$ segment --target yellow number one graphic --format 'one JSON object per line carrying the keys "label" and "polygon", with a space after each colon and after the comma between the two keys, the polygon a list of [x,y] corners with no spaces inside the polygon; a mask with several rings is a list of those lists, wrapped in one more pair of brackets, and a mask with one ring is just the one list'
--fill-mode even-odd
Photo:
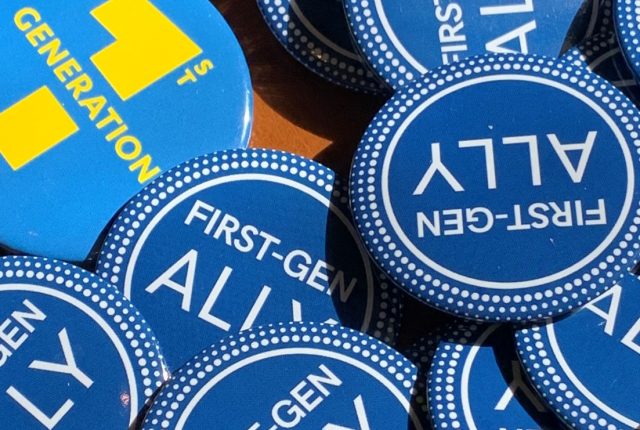
{"label": "yellow number one graphic", "polygon": [[44,86],[4,111],[0,113],[0,153],[14,171],[21,168],[78,131],[78,127],[48,87]]}
{"label": "yellow number one graphic", "polygon": [[171,72],[200,54],[202,50],[161,12],[147,0],[110,0],[90,12],[94,17],[117,40],[91,57],[91,59],[122,100],[126,100],[158,81]]}

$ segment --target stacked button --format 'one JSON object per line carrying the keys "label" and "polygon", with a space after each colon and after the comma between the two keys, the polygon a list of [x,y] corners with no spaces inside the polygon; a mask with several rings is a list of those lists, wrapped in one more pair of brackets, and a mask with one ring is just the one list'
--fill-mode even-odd
{"label": "stacked button", "polygon": [[108,235],[98,262],[98,274],[121,289],[150,319],[164,348],[168,363],[175,369],[201,350],[227,334],[270,323],[293,321],[314,321],[345,325],[392,341],[397,330],[400,294],[382,278],[368,256],[351,221],[345,184],[329,169],[315,162],[284,152],[254,149],[224,152],[192,160],[168,172],[152,183],[123,209]]}
{"label": "stacked button", "polygon": [[126,298],[114,287],[105,283],[95,275],[64,263],[34,257],[5,257],[0,259],[0,375],[3,395],[0,399],[0,408],[3,428],[26,429],[54,428],[75,429],[84,428],[99,417],[102,428],[125,429],[136,424],[138,416],[155,392],[169,377],[161,352],[151,328]]}
{"label": "stacked button", "polygon": [[[223,423],[224,428],[257,430],[262,429],[293,428],[323,429],[327,430],[384,428],[389,429],[409,428],[417,430],[426,429],[426,424],[411,406],[411,399],[418,369],[401,354],[376,340],[355,331],[337,327],[297,323],[263,328],[247,331],[235,337],[229,337],[200,353],[174,374],[173,380],[163,388],[146,418],[143,429],[205,429],[212,423]],[[247,402],[252,404],[247,411]]]}

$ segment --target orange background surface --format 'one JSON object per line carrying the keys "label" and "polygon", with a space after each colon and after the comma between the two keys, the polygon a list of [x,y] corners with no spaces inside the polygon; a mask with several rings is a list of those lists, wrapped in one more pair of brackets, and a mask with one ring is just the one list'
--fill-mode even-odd
{"label": "orange background surface", "polygon": [[314,159],[332,168],[343,176],[347,176],[354,151],[369,122],[385,101],[381,98],[352,92],[325,81],[299,63],[281,46],[264,21],[255,0],[212,0],[212,2],[225,17],[239,40],[248,62],[254,89],[254,121],[251,146],[285,150]]}

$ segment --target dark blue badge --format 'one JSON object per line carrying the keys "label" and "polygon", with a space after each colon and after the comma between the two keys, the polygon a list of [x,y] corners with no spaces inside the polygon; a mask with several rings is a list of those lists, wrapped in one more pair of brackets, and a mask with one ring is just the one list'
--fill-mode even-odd
{"label": "dark blue badge", "polygon": [[228,429],[264,430],[289,428],[334,430],[357,429],[424,429],[424,417],[415,412],[410,405],[418,370],[405,357],[375,339],[355,331],[335,326],[294,323],[255,329],[225,339],[200,353],[174,374],[173,379],[163,388],[146,417],[143,429],[205,429],[215,422]]}
{"label": "dark blue badge", "polygon": [[629,275],[618,281],[613,288],[567,318],[519,331],[517,335],[519,353],[534,384],[544,397],[562,417],[576,429],[634,430],[640,428],[640,408],[637,395],[640,390],[640,313],[637,306],[640,301],[640,280]]}
{"label": "dark blue badge", "polygon": [[351,26],[357,41],[372,66],[392,86],[397,89],[431,69],[475,55],[487,53],[507,54],[512,53],[532,53],[553,56],[559,55],[566,46],[589,30],[595,28],[599,9],[591,5],[601,0],[535,0],[483,0],[468,2],[405,0],[400,2],[391,0],[344,0]]}
{"label": "dark blue badge", "polygon": [[627,61],[635,75],[637,79],[640,79],[640,40],[638,37],[638,32],[640,28],[640,0],[616,0],[616,25],[615,25],[618,37]]}
{"label": "dark blue badge", "polygon": [[379,277],[350,220],[346,186],[327,167],[289,153],[258,149],[223,152],[192,160],[170,171],[149,186],[125,207],[110,231],[98,263],[99,275],[122,289],[153,325],[171,367],[177,368],[201,349],[227,334],[270,323],[296,321],[338,322],[392,341],[395,323],[399,320],[397,290]]}
{"label": "dark blue badge", "polygon": [[65,263],[30,257],[5,257],[0,259],[0,405],[1,427],[9,429],[48,429],[55,430],[88,428],[125,429],[132,425],[151,397],[169,375],[152,331],[133,306],[113,287],[92,274]]}
{"label": "dark blue badge", "polygon": [[515,430],[520,429],[534,429],[557,430],[566,428],[554,414],[548,409],[528,382],[515,350],[512,333],[509,328],[501,328],[497,326],[483,327],[471,325],[452,326],[440,343],[434,357],[428,384],[429,403],[435,430],[454,429],[482,430],[493,429]]}
{"label": "dark blue badge", "polygon": [[141,189],[164,171],[188,159],[217,150],[247,146],[252,118],[252,91],[247,65],[238,43],[223,18],[207,0],[80,0],[69,2],[42,0],[5,0],[0,3],[0,53],[5,60],[0,63],[0,245],[22,252],[80,262],[86,258],[100,234],[120,208]]}
{"label": "dark blue badge", "polygon": [[499,321],[532,320],[562,314],[581,305],[610,288],[636,261],[634,243],[638,242],[638,157],[640,113],[620,91],[590,71],[561,61],[534,56],[498,55],[472,58],[431,72],[396,94],[377,115],[360,144],[352,169],[351,197],[356,222],[372,254],[389,275],[417,297],[445,311],[476,319]]}
{"label": "dark blue badge", "polygon": [[372,71],[356,47],[346,18],[342,0],[327,0],[323,1],[311,0],[258,0],[258,4],[265,20],[276,37],[292,56],[308,68],[329,81],[349,88],[377,93],[388,91],[386,85]]}
{"label": "dark blue badge", "polygon": [[618,43],[616,35],[612,32],[600,34],[573,48],[564,55],[562,59],[579,67],[585,67],[606,79],[623,92],[633,101],[637,104],[640,99],[640,88],[637,83],[632,72],[627,64],[621,49]]}

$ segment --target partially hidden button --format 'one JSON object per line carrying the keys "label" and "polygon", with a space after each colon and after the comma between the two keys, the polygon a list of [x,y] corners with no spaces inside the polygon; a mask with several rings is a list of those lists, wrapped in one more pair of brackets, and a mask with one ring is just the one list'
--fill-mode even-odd
{"label": "partially hidden button", "polygon": [[355,221],[372,255],[389,276],[421,300],[444,311],[477,320],[504,321],[539,320],[569,312],[608,290],[637,263],[639,196],[637,171],[640,165],[637,152],[640,114],[632,102],[611,84],[583,67],[539,56],[489,55],[476,57],[434,70],[398,92],[374,118],[358,149],[351,173],[351,195]]}
{"label": "partially hidden button", "polygon": [[190,0],[178,4],[169,0],[81,0],[69,3],[11,1],[0,4],[0,55],[11,60],[0,63],[0,194],[0,246],[21,253],[81,262],[86,260],[103,230],[122,205],[161,173],[188,159],[220,149],[243,148],[247,146],[252,122],[252,89],[247,65],[237,40],[218,11],[207,0]]}

